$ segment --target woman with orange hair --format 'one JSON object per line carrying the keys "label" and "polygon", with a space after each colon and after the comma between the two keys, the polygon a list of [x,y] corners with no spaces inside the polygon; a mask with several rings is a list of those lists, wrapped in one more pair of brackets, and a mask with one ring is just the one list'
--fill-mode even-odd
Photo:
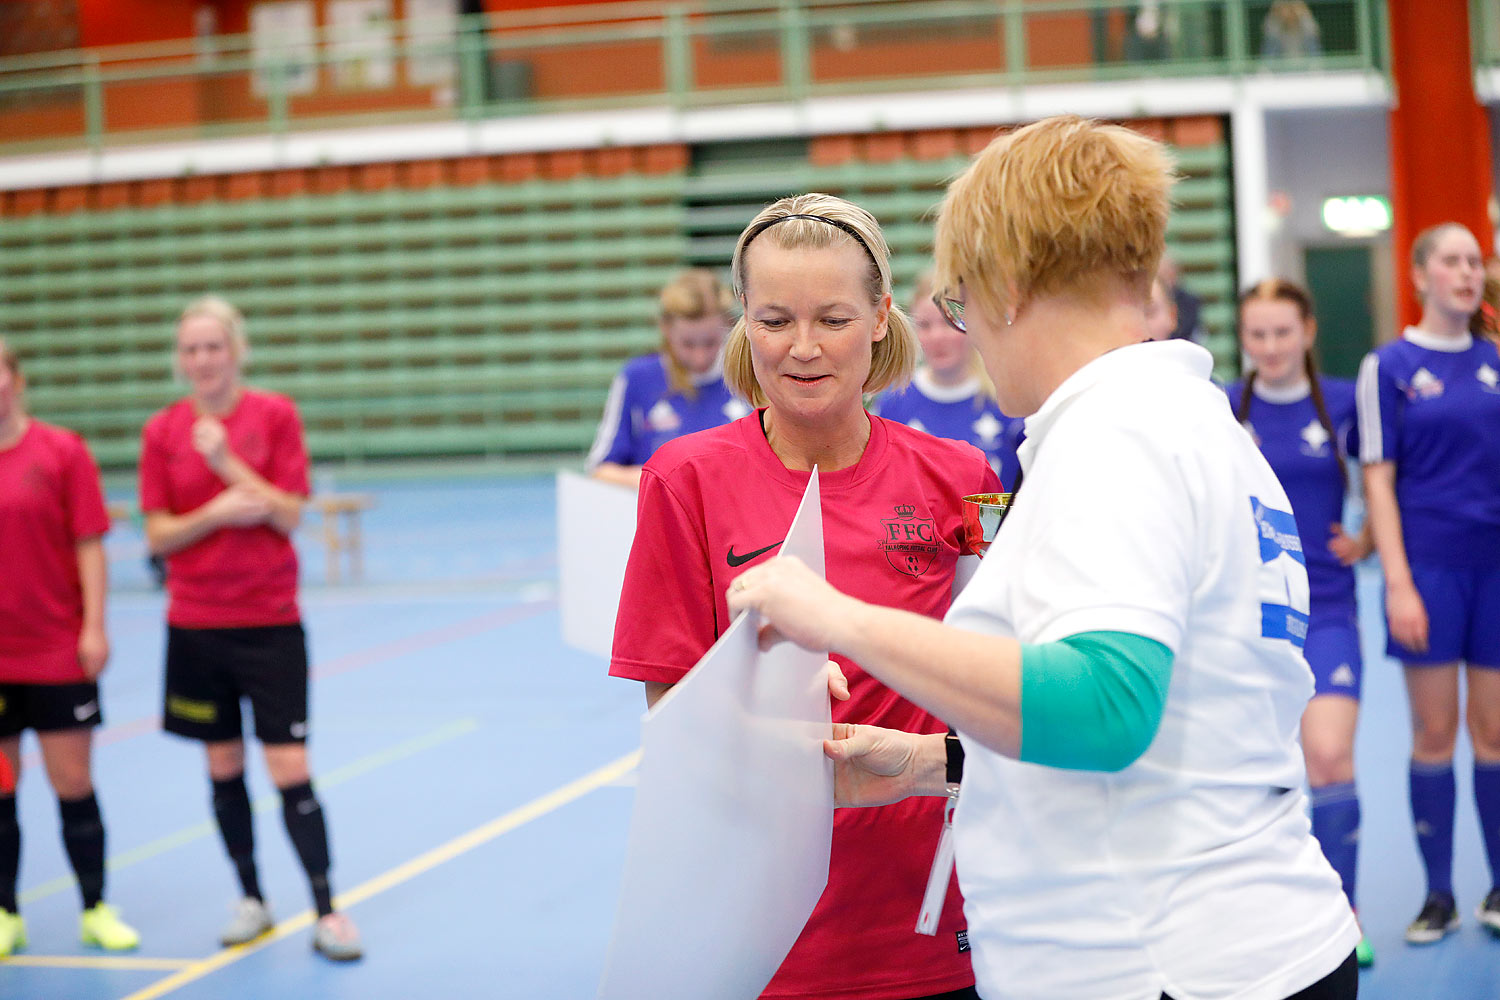
{"label": "woman with orange hair", "polygon": [[[1357,992],[1357,922],[1309,828],[1297,728],[1313,686],[1301,652],[1308,616],[1308,580],[1287,495],[1210,380],[1212,356],[1192,342],[1145,343],[1148,289],[1164,246],[1173,169],[1161,144],[1125,129],[1065,115],[996,138],[949,188],[936,228],[937,285],[948,320],[975,340],[1006,413],[1026,416],[1022,486],[981,565],[941,622],[846,595],[792,558],[757,566],[730,586],[729,609],[758,609],[766,643],[782,639],[851,656],[879,680],[957,728],[964,755],[954,842],[978,990],[984,998],[1073,1000],[1228,997],[1244,1000],[1349,1000]],[[836,793],[850,805],[948,793],[945,738],[846,725],[824,747],[836,765]]]}

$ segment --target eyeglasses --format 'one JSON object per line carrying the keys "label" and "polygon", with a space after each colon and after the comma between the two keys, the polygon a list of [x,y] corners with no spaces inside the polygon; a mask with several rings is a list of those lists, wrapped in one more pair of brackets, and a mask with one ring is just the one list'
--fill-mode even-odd
{"label": "eyeglasses", "polygon": [[960,299],[945,296],[941,293],[933,293],[932,300],[948,324],[961,333],[967,333],[964,317],[964,302]]}

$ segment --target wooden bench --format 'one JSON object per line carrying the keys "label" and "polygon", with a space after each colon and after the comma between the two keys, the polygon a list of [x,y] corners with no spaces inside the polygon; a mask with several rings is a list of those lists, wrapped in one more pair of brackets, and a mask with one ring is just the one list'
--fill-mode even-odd
{"label": "wooden bench", "polygon": [[[326,574],[329,582],[339,582],[342,577],[342,555],[347,554],[350,581],[359,581],[363,574],[361,514],[374,506],[373,496],[359,493],[320,493],[308,498],[308,506],[319,514],[321,519],[320,528],[326,551]],[[112,501],[107,503],[106,509],[112,521],[130,520],[136,517],[137,511],[134,501]]]}
{"label": "wooden bench", "polygon": [[322,493],[311,496],[307,504],[321,516],[321,529],[326,551],[326,574],[329,582],[340,582],[342,563],[341,554],[347,553],[349,565],[349,580],[357,582],[363,577],[362,540],[360,515],[373,507],[373,499],[369,494],[353,493]]}

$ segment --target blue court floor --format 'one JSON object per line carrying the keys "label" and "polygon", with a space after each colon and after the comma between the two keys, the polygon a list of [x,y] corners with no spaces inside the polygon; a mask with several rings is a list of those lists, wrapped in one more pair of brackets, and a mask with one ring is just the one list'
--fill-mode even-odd
{"label": "blue court floor", "polygon": [[[109,615],[114,654],[102,686],[106,724],[98,733],[94,768],[109,835],[109,897],[144,935],[139,953],[106,956],[77,945],[78,899],[61,849],[55,803],[29,744],[20,797],[23,846],[21,903],[31,947],[0,965],[0,1000],[325,998],[503,997],[521,1000],[584,1000],[593,996],[604,958],[623,859],[642,701],[638,685],[606,678],[603,660],[567,649],[559,640],[552,478],[471,476],[357,483],[377,499],[365,522],[366,576],[360,584],[327,585],[321,544],[312,530],[303,531],[304,611],[314,658],[312,758],[333,841],[335,886],[364,935],[368,956],[355,966],[333,966],[310,952],[308,892],[281,825],[279,801],[257,760],[250,770],[263,883],[279,924],[276,934],[255,947],[225,951],[215,942],[237,890],[210,819],[207,783],[199,749],[161,734],[157,724],[164,600],[150,585],[139,530],[119,525],[108,540],[113,586]],[[1362,996],[1379,1000],[1500,997],[1500,943],[1475,928],[1471,910],[1489,887],[1472,804],[1466,754],[1460,758],[1457,881],[1466,926],[1439,945],[1419,950],[1402,944],[1401,932],[1421,901],[1422,882],[1404,794],[1408,727],[1398,667],[1379,657],[1378,580],[1362,578],[1368,665],[1359,757],[1365,821],[1360,877],[1362,916],[1377,950],[1377,966],[1362,977]]]}

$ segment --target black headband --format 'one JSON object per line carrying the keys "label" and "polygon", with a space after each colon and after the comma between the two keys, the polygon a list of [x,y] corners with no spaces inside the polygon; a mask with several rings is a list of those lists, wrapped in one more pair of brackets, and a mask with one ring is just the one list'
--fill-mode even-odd
{"label": "black headband", "polygon": [[747,232],[740,246],[741,260],[751,242],[768,228],[790,219],[806,219],[820,221],[838,228],[852,237],[866,252],[874,263],[879,267],[879,262],[861,234],[851,225],[839,220],[812,214],[789,214],[762,221],[755,225]]}

